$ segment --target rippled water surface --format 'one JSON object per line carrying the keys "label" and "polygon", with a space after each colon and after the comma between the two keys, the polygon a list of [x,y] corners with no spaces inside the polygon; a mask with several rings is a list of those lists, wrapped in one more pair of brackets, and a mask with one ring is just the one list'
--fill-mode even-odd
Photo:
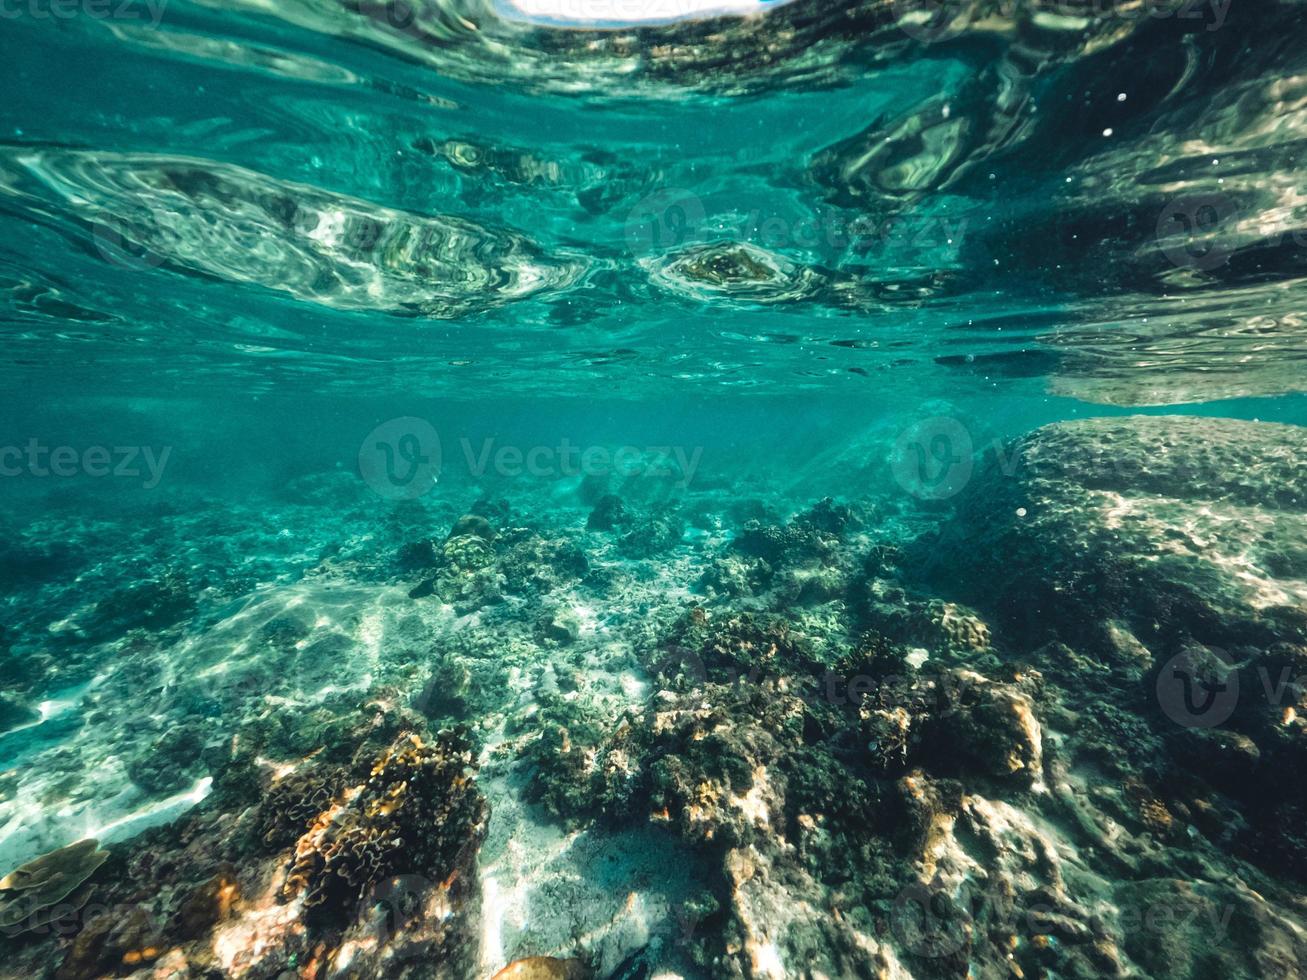
{"label": "rippled water surface", "polygon": [[1148,11],[1128,6],[962,6],[930,19],[901,5],[796,3],[761,17],[598,32],[523,26],[484,8],[412,4],[126,2],[116,16],[31,2],[3,24],[6,96],[0,152],[6,372],[16,385],[94,375],[93,387],[148,386],[153,394],[219,388],[231,394],[297,387],[313,393],[609,393],[662,399],[722,390],[818,391],[852,399],[891,388],[911,394],[1022,389],[1115,406],[1180,404],[1301,390],[1303,57],[1298,5],[1272,2]]}

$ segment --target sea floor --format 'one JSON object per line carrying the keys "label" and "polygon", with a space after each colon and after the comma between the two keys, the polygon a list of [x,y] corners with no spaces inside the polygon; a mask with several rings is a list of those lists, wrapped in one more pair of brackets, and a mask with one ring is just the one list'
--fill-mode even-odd
{"label": "sea floor", "polygon": [[[354,473],[328,472],[243,500],[177,494],[143,512],[52,505],[3,529],[4,622],[0,629],[0,871],[27,866],[31,883],[0,882],[5,977],[491,977],[516,962],[513,977],[1295,977],[1307,960],[1303,781],[1307,628],[1307,435],[1290,425],[1163,417],[1060,423],[1035,431],[976,474],[952,501],[852,492],[794,500],[745,482],[642,478],[437,487],[417,501],[380,501]],[[90,837],[105,850],[59,851]]]}

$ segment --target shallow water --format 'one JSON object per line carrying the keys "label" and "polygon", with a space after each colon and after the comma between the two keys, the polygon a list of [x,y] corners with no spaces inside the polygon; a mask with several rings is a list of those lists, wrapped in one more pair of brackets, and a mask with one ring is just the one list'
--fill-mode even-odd
{"label": "shallow water", "polygon": [[[1307,441],[1306,242],[1300,159],[1307,122],[1307,59],[1297,3],[786,3],[752,15],[658,23],[679,5],[280,2],[24,0],[0,11],[0,308],[5,427],[0,439],[0,873],[51,853],[68,887],[0,885],[5,976],[487,976],[531,956],[516,976],[681,977],[1298,976],[1307,960],[1302,766],[1307,765]],[[55,850],[89,837],[108,848],[108,860]]]}

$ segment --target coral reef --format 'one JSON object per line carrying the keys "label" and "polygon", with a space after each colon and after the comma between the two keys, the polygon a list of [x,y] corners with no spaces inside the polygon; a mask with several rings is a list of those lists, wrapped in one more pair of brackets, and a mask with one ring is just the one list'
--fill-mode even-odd
{"label": "coral reef", "polygon": [[[473,762],[465,733],[446,729],[427,742],[411,731],[378,752],[367,727],[357,727],[345,738],[355,757],[346,763],[306,762],[262,790],[262,802],[216,794],[177,822],[152,829],[116,849],[113,861],[90,840],[43,857],[13,872],[0,885],[24,901],[25,919],[14,931],[27,930],[30,942],[18,951],[29,975],[75,980],[130,973],[141,967],[224,978],[272,975],[298,966],[332,975],[347,967],[374,976],[466,975],[475,957],[474,932],[479,896],[475,857],[486,832],[488,809],[473,780]],[[97,871],[95,900],[87,905],[84,882]],[[68,936],[63,952],[53,957],[48,944]]]}
{"label": "coral reef", "polygon": [[[193,539],[184,600],[159,617],[128,615],[93,527],[80,595],[55,576],[26,590],[3,634],[4,746],[18,762],[0,776],[0,806],[15,874],[0,883],[0,913],[13,934],[12,974],[64,980],[109,976],[530,977],[654,978],[1062,976],[1293,977],[1307,960],[1300,887],[1307,861],[1301,781],[1303,720],[1299,468],[1295,435],[1209,420],[1117,419],[1039,429],[1016,444],[1014,470],[982,469],[953,503],[896,509],[879,500],[767,500],[709,483],[585,477],[511,501],[458,487],[375,512],[328,477],[298,483],[273,532],[241,539],[249,517],[180,507],[158,535],[172,550]],[[161,583],[177,559],[144,540],[128,566]],[[102,822],[107,853],[90,842],[30,860]],[[1203,705],[1229,708],[1216,724],[1195,715]],[[1120,456],[1103,471],[1091,466],[1110,445]],[[104,633],[87,631],[102,600]]]}
{"label": "coral reef", "polygon": [[328,915],[349,914],[360,900],[385,879],[400,874],[420,875],[442,882],[461,868],[460,852],[477,845],[488,812],[465,770],[473,762],[466,736],[450,732],[429,747],[415,734],[401,739],[377,760],[366,780],[337,794],[298,840],[283,893],[287,898],[303,894],[306,908]]}

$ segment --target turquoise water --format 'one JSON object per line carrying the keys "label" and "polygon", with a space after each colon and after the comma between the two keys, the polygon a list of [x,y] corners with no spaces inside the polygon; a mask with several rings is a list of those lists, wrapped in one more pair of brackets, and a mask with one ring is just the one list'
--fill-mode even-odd
{"label": "turquoise water", "polygon": [[448,0],[401,3],[24,0],[0,11],[0,308],[4,421],[0,442],[0,869],[36,871],[0,883],[11,976],[488,976],[535,956],[508,976],[680,977],[1299,976],[1305,953],[1301,668],[1307,667],[1306,391],[1303,14],[1295,3],[787,3],[753,14],[630,27],[670,8],[565,4],[551,14]]}

